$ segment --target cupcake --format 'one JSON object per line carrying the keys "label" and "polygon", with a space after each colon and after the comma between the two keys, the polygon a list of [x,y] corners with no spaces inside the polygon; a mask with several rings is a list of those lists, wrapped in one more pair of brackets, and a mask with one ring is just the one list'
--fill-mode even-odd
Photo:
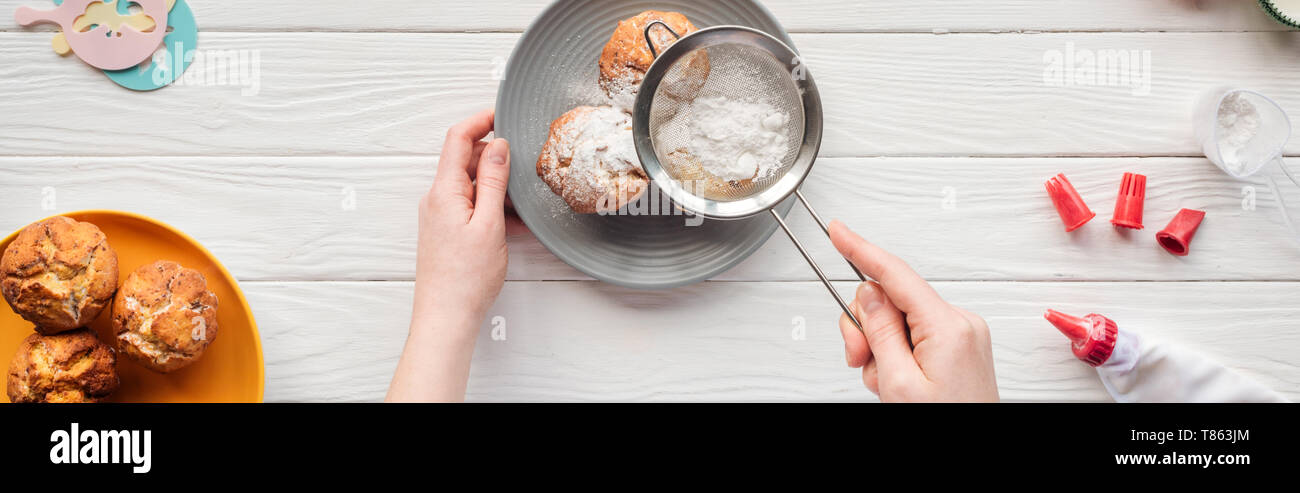
{"label": "cupcake", "polygon": [[7,396],[12,403],[82,403],[102,401],[118,388],[120,382],[116,369],[116,357],[112,348],[98,340],[94,333],[88,327],[53,335],[30,334],[20,345],[9,366],[7,382]]}
{"label": "cupcake", "polygon": [[19,316],[35,324],[37,333],[48,335],[84,327],[96,318],[110,302],[117,286],[118,272],[117,256],[100,229],[92,224],[58,216],[27,226],[8,247],[0,260],[0,290],[8,303]]}
{"label": "cupcake", "polygon": [[113,301],[112,320],[118,350],[129,359],[157,372],[167,373],[186,367],[199,359],[218,333],[218,326],[216,317],[218,301],[216,295],[208,289],[204,276],[197,271],[170,261],[158,261],[140,267],[126,278]]}
{"label": "cupcake", "polygon": [[578,214],[613,213],[643,195],[649,184],[633,146],[631,117],[626,113],[610,106],[597,107],[581,106],[566,113],[552,123],[548,140],[539,156],[536,168],[538,176]]}
{"label": "cupcake", "polygon": [[[655,59],[646,40],[646,28],[651,22],[662,21],[678,35],[683,36],[698,30],[683,14],[672,12],[646,11],[634,17],[621,21],[605,46],[598,63],[600,71],[599,82],[601,87],[617,106],[626,110],[631,108],[643,79]],[[685,63],[692,83],[683,85],[672,95],[682,99],[689,99],[703,84],[709,72],[709,60],[705,52],[688,55],[692,58],[677,63]],[[649,31],[656,50],[660,54],[678,39],[660,25]]]}

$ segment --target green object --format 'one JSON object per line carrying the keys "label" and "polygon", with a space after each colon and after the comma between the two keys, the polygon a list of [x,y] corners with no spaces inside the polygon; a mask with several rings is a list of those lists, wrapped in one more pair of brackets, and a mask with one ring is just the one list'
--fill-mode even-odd
{"label": "green object", "polygon": [[1265,11],[1273,18],[1279,22],[1294,28],[1300,28],[1300,18],[1296,12],[1284,12],[1276,6],[1272,0],[1258,0]]}
{"label": "green object", "polygon": [[[198,32],[194,15],[185,0],[176,0],[168,17],[167,27],[172,31],[166,34],[163,42],[166,52],[161,65],[155,59],[146,68],[134,67],[117,71],[103,71],[107,76],[116,83],[126,88],[137,91],[152,91],[169,85],[177,79],[193,62],[197,45]],[[119,9],[126,8],[131,2],[119,0]]]}
{"label": "green object", "polygon": [[[109,78],[123,87],[138,91],[151,91],[170,85],[193,63],[193,55],[197,47],[197,27],[193,13],[184,0],[177,0],[169,13],[167,26],[173,31],[165,35],[163,44],[167,52],[163,67],[154,61],[146,68],[135,67],[114,71],[103,71]],[[122,15],[131,15],[130,6],[136,2],[120,0],[116,4],[117,12]],[[64,0],[52,0],[55,5],[61,5]]]}

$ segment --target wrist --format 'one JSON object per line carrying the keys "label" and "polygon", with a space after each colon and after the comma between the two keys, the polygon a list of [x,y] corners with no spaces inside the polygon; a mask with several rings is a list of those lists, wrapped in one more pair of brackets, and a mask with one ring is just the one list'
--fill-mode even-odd
{"label": "wrist", "polygon": [[430,336],[450,342],[471,343],[476,339],[478,331],[484,316],[475,310],[457,309],[442,309],[435,307],[430,308],[413,314],[409,330],[411,336]]}
{"label": "wrist", "polygon": [[388,395],[389,401],[432,402],[458,402],[464,399],[470,365],[476,342],[479,320],[467,315],[454,315],[465,311],[440,312],[433,310],[413,316],[408,336],[393,384]]}

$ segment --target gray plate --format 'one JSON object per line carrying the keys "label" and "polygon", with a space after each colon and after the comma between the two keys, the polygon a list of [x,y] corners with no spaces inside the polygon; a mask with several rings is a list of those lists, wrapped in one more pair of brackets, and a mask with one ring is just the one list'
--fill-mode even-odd
{"label": "gray plate", "polygon": [[[705,280],[722,273],[744,260],[766,242],[778,226],[768,214],[735,221],[704,220],[702,225],[690,226],[685,216],[645,215],[576,215],[536,174],[535,164],[553,120],[576,106],[601,103],[603,97],[597,84],[599,55],[619,21],[647,10],[683,12],[697,27],[728,24],[752,27],[771,34],[793,47],[792,41],[776,19],[756,1],[697,1],[665,0],[647,1],[559,0],[550,5],[530,26],[514,49],[496,101],[496,134],[512,143],[512,174],[508,191],[517,212],[541,243],[563,261],[596,279],[621,286],[644,289],[672,288]],[[794,205],[791,198],[776,208],[784,215]]]}

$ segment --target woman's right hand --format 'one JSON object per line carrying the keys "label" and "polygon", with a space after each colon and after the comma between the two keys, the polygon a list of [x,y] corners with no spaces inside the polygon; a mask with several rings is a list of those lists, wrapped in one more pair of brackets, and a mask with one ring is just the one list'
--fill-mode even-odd
{"label": "woman's right hand", "polygon": [[841,254],[868,276],[879,281],[860,284],[850,308],[864,327],[860,331],[846,315],[841,315],[839,324],[846,344],[846,357],[850,367],[861,368],[865,386],[885,402],[994,402],[999,399],[992,354],[989,328],[981,317],[945,302],[928,283],[899,258],[868,242],[850,230],[842,223],[835,221],[829,227],[831,239]]}

